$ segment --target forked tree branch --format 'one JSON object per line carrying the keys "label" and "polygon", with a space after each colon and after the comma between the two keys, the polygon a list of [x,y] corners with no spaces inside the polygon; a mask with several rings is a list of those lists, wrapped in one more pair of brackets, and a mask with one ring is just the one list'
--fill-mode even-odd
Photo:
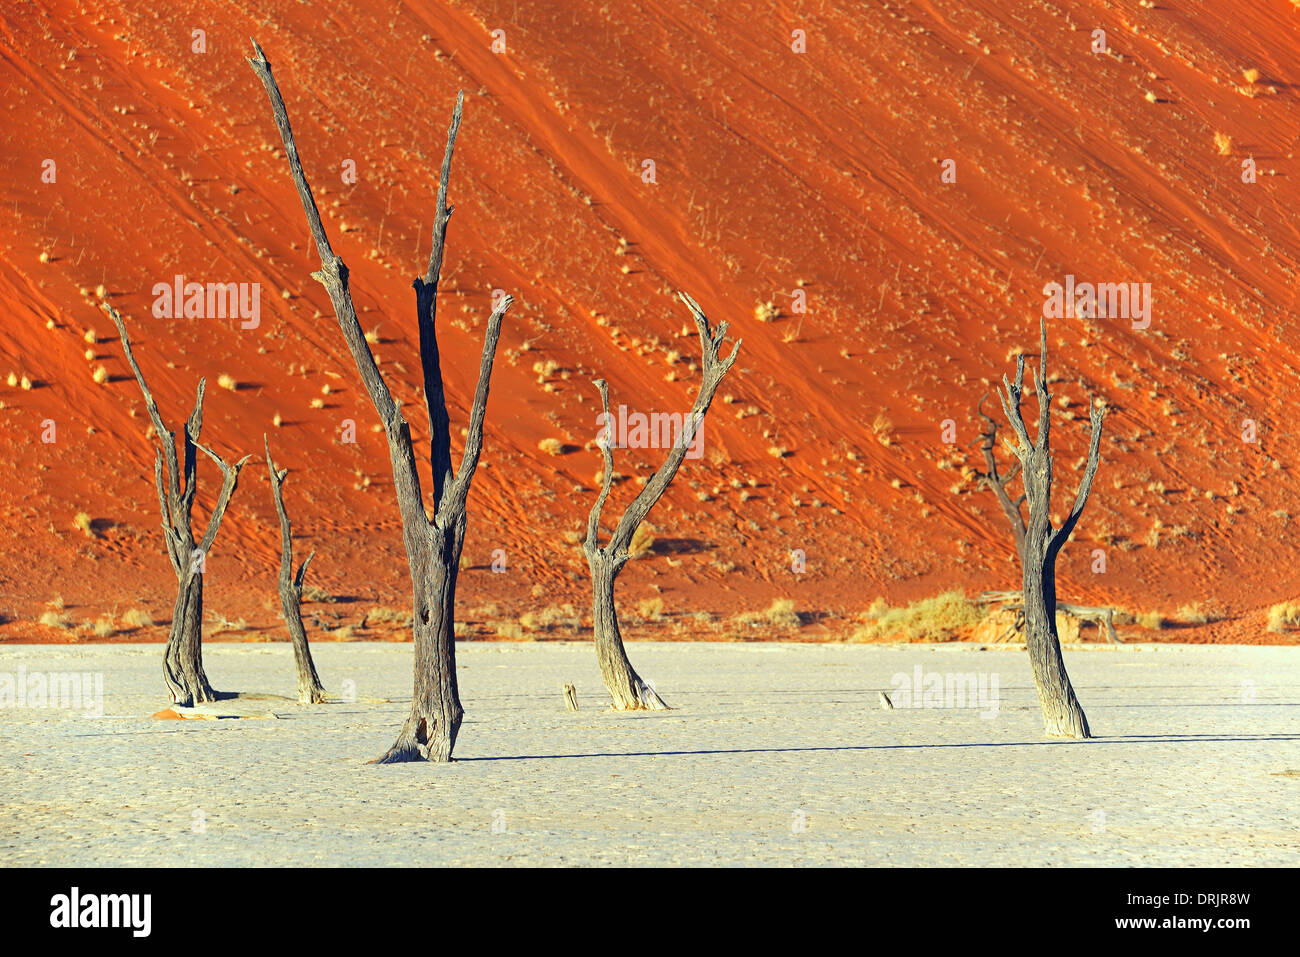
{"label": "forked tree branch", "polygon": [[1090,404],[1090,426],[1091,430],[1088,457],[1078,491],[1070,512],[1060,528],[1054,532],[1051,541],[1051,546],[1056,552],[1065,544],[1082,514],[1092,486],[1099,464],[1099,449],[1102,432],[1102,425],[1106,412],[1106,407],[1094,401]]}
{"label": "forked tree branch", "polygon": [[724,359],[719,353],[730,324],[724,322],[713,328],[698,303],[683,291],[677,295],[691,312],[696,324],[702,350],[703,374],[699,393],[677,439],[660,467],[629,505],[611,535],[606,550],[616,560],[625,555],[635,531],[667,489],[683,461],[694,436],[701,425],[720,383],[736,360],[742,340],[738,340]]}
{"label": "forked tree branch", "polygon": [[240,471],[252,455],[246,455],[233,465],[229,465],[215,452],[203,445],[196,446],[210,457],[219,467],[223,475],[223,482],[204,534],[197,547],[205,556],[210,552],[218,532],[219,527],[230,499],[236,487]]}
{"label": "forked tree branch", "polygon": [[280,579],[282,584],[290,584],[297,593],[301,593],[307,567],[314,554],[314,549],[301,564],[295,576],[292,570],[293,553],[291,523],[283,499],[283,485],[289,470],[277,468],[270,453],[268,436],[264,432],[264,448],[270,477],[272,493],[281,531],[281,562]]}
{"label": "forked tree branch", "polygon": [[449,416],[447,410],[436,332],[437,298],[444,253],[447,228],[453,208],[446,203],[454,147],[461,120],[463,104],[463,91],[459,91],[449,127],[437,194],[429,263],[425,275],[412,282],[417,294],[417,318],[424,389],[430,434],[430,459],[432,471],[434,509],[439,508],[445,488],[452,480]]}
{"label": "forked tree branch", "polygon": [[[479,375],[471,408],[467,434],[459,468],[448,499],[446,515],[450,516],[465,507],[472,482],[481,455],[486,409],[495,354],[500,336],[502,319],[513,303],[513,296],[506,295],[498,303],[489,318],[482,351]],[[438,508],[443,511],[440,502]]]}
{"label": "forked tree branch", "polygon": [[166,494],[164,495],[161,481],[157,482],[165,526],[170,533],[188,525],[188,513],[185,517],[186,521],[174,510],[181,501],[181,492],[177,470],[175,436],[164,423],[153,395],[135,358],[128,333],[122,316],[112,305],[104,304],[105,308],[117,328],[126,358],[141,391],[161,449],[157,457],[165,465],[167,479]]}
{"label": "forked tree branch", "polygon": [[367,392],[385,428],[408,554],[426,547],[423,539],[415,535],[415,529],[428,526],[408,425],[378,369],[357,317],[349,288],[347,267],[331,248],[309,184],[302,167],[284,101],[262,48],[253,40],[256,56],[248,61],[263,82],[286,153],[290,172],[320,257],[321,268],[312,276],[324,285],[330,296],[339,325]]}
{"label": "forked tree branch", "polygon": [[604,468],[601,489],[588,517],[587,543],[594,548],[598,546],[600,516],[611,491],[613,474],[613,458],[612,454],[613,434],[612,422],[610,414],[608,385],[604,379],[597,379],[592,381],[600,392],[604,416],[605,427],[598,441],[603,457]]}
{"label": "forked tree branch", "polygon": [[987,422],[987,430],[980,433],[981,446],[986,466],[985,481],[992,489],[1012,529],[1018,554],[1022,551],[1026,527],[1021,507],[1028,497],[1024,493],[1013,501],[1006,488],[1021,471],[1022,465],[1018,458],[1014,460],[1005,475],[1001,474],[995,455],[995,446],[998,430],[998,423],[982,409],[984,399],[982,397],[977,407],[977,414]]}

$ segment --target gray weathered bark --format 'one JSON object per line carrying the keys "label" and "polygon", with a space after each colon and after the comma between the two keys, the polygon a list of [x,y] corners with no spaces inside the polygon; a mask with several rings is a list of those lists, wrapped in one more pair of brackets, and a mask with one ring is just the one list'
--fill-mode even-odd
{"label": "gray weathered bark", "polygon": [[430,258],[425,274],[414,281],[424,387],[430,430],[432,485],[431,515],[426,510],[408,424],[381,375],[359,324],[349,289],[347,266],[332,250],[299,157],[283,99],[262,48],[254,41],[255,57],[248,60],[265,87],[299,197],[320,259],[320,269],[312,274],[327,290],[344,338],[386,434],[413,590],[414,688],[411,710],[393,747],[376,761],[380,764],[413,760],[450,761],[463,715],[457,689],[453,625],[455,589],[466,524],[466,502],[481,452],[484,420],[492,368],[503,316],[514,300],[508,295],[496,304],[488,321],[477,384],[460,469],[453,474],[450,449],[450,425],[444,396],[435,326],[437,295],[446,231],[452,208],[446,203],[451,161],[462,112],[463,94],[459,94],[449,128],[438,190]]}
{"label": "gray weathered bark", "polygon": [[603,548],[599,545],[601,513],[612,487],[613,465],[608,385],[602,378],[594,381],[600,392],[607,426],[600,442],[604,463],[602,488],[590,512],[584,550],[592,577],[594,638],[602,676],[616,710],[662,710],[668,708],[660,696],[634,670],[626,654],[618,622],[614,596],[615,579],[629,559],[628,548],[635,532],[674,478],[710,406],[719,385],[738,355],[740,340],[724,360],[718,356],[729,324],[723,322],[714,330],[698,304],[687,293],[679,292],[679,296],[691,311],[697,327],[703,355],[703,376],[701,386],[689,416],[663,464],[629,505]]}
{"label": "gray weathered bark", "polygon": [[[199,443],[206,380],[198,382],[195,405],[184,429],[182,473],[178,475],[176,437],[163,422],[152,393],[135,358],[122,316],[110,305],[104,305],[119,332],[125,355],[142,393],[158,441],[155,457],[155,480],[167,553],[179,583],[164,658],[164,677],[172,702],[186,707],[218,699],[206,676],[202,664],[203,585],[207,558],[247,457],[229,466],[217,454]],[[222,470],[223,482],[203,537],[196,542],[192,530],[192,509],[197,489],[197,453],[200,448]]]}
{"label": "gray weathered bark", "polygon": [[299,701],[306,704],[324,703],[327,699],[313,662],[301,613],[301,603],[306,570],[314,554],[312,550],[294,574],[291,525],[283,499],[283,484],[288,473],[288,469],[277,469],[270,452],[268,439],[264,433],[264,446],[270,478],[272,494],[281,530],[281,559],[278,580],[278,588],[283,614],[292,643],[296,664]]}
{"label": "gray weathered bark", "polygon": [[986,423],[986,430],[980,433],[980,443],[987,470],[979,476],[986,485],[992,489],[1012,530],[1017,556],[1023,560],[1024,545],[1026,528],[1022,509],[1027,497],[1024,493],[1013,501],[1006,488],[1021,470],[1020,462],[1015,460],[1005,474],[1001,473],[994,452],[998,429],[997,421],[983,411],[983,397],[977,407],[977,413]]}
{"label": "gray weathered bark", "polygon": [[1047,734],[1054,737],[1091,738],[1089,725],[1066,672],[1056,626],[1055,560],[1082,514],[1099,464],[1099,448],[1105,409],[1094,401],[1090,403],[1091,438],[1088,458],[1074,504],[1060,528],[1053,529],[1050,516],[1052,477],[1052,454],[1050,448],[1050,401],[1045,372],[1047,351],[1045,321],[1040,322],[1040,361],[1034,380],[1039,415],[1036,439],[1031,441],[1020,410],[1025,362],[1023,354],[1018,358],[1015,384],[1003,377],[1004,393],[998,393],[1004,412],[1019,441],[1015,449],[1020,462],[1029,509],[1021,558],[1022,562],[1026,641]]}

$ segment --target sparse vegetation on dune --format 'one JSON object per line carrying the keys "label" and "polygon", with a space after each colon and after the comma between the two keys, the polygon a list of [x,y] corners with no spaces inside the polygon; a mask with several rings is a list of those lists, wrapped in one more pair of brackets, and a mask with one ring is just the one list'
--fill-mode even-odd
{"label": "sparse vegetation on dune", "polygon": [[1284,632],[1300,626],[1300,600],[1288,600],[1274,605],[1269,608],[1267,618],[1267,629],[1271,632]]}
{"label": "sparse vegetation on dune", "polygon": [[973,627],[985,618],[985,611],[968,598],[962,590],[952,590],[936,596],[919,600],[902,607],[891,608],[880,598],[867,613],[875,619],[853,631],[850,641],[873,641],[885,639],[948,641],[955,639],[963,630]]}

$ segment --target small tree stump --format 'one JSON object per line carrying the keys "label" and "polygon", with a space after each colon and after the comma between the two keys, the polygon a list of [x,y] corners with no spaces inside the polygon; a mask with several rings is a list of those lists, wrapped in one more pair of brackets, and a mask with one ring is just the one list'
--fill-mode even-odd
{"label": "small tree stump", "polygon": [[562,686],[562,693],[567,711],[579,711],[575,685],[571,683],[567,683]]}

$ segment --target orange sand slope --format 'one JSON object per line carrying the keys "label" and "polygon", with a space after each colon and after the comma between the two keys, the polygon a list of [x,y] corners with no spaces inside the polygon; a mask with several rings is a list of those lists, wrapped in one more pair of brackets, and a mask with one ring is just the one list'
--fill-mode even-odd
{"label": "orange sand slope", "polygon": [[[272,592],[280,545],[261,450],[263,431],[290,474],[286,495],[302,550],[317,549],[308,580],[352,601],[328,606],[338,622],[410,600],[386,451],[321,287],[310,278],[315,257],[261,86],[245,61],[255,35],[275,67],[331,239],[350,267],[358,311],[420,444],[425,438],[411,279],[423,270],[446,123],[458,88],[467,96],[455,163],[440,329],[452,423],[464,424],[494,289],[513,294],[493,381],[483,462],[473,492],[460,608],[482,620],[586,600],[586,567],[575,541],[595,494],[596,375],[630,411],[683,411],[698,385],[698,344],[672,291],[684,289],[746,341],[705,427],[705,444],[651,516],[657,548],[622,577],[624,602],[660,596],[668,613],[734,615],[788,596],[820,635],[882,595],[893,605],[948,589],[1014,588],[1018,572],[998,505],[961,467],[978,461],[976,402],[1035,340],[1047,281],[1152,283],[1152,324],[1066,317],[1050,322],[1059,509],[1069,507],[1086,444],[1088,396],[1111,403],[1097,488],[1059,568],[1062,598],[1167,613],[1196,602],[1229,618],[1177,634],[1187,640],[1291,640],[1263,630],[1267,606],[1296,595],[1296,300],[1299,13],[1289,1],[1159,3],[839,2],[797,13],[788,5],[645,2],[336,4],[326,16],[293,2],[80,5],[57,0],[0,11],[3,152],[0,359],[2,459],[1,638],[32,640],[89,636],[31,622],[60,597],[72,622],[137,607],[166,620],[175,583],[161,546],[146,414],[98,295],[122,309],[166,421],[179,428],[206,375],[205,441],[228,461],[253,452],[208,565],[207,608],[252,633],[278,635]],[[153,286],[186,281],[260,283],[260,324],[245,330],[237,318],[155,318]],[[617,452],[616,510],[664,453],[634,448]],[[204,460],[196,521],[205,521],[219,479]],[[1091,51],[1100,27],[1109,52]]]}

